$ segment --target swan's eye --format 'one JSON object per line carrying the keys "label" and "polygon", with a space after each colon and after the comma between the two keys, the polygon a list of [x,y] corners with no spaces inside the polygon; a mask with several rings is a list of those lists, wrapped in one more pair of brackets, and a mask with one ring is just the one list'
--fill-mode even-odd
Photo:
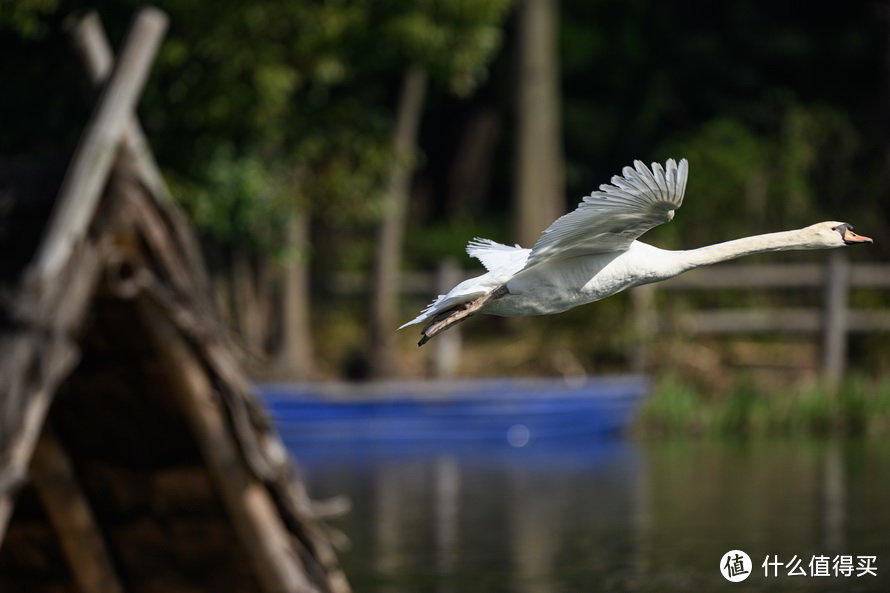
{"label": "swan's eye", "polygon": [[843,237],[844,237],[847,230],[853,231],[853,226],[848,223],[843,223],[836,226],[831,229],[837,232]]}

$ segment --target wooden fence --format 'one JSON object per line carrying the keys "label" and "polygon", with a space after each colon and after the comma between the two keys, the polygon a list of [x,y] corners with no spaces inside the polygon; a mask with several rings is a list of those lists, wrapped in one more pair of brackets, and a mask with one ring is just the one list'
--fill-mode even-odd
{"label": "wooden fence", "polygon": [[[890,290],[890,264],[850,264],[846,253],[836,249],[826,255],[824,263],[758,264],[732,263],[698,269],[664,282],[639,287],[631,291],[632,311],[637,338],[637,349],[634,355],[634,366],[638,369],[646,368],[649,362],[648,348],[657,332],[676,331],[689,335],[774,334],[817,334],[821,336],[821,369],[826,381],[835,382],[842,377],[846,364],[847,341],[849,333],[890,332],[890,309],[853,309],[849,307],[849,296],[852,289]],[[725,289],[742,291],[753,290],[769,292],[796,289],[818,289],[822,294],[820,307],[785,307],[716,309],[685,311],[672,320],[660,314],[655,293],[662,291],[674,293]]]}
{"label": "wooden fence", "polygon": [[[890,309],[851,309],[848,302],[851,290],[890,290],[890,264],[850,263],[845,252],[836,249],[827,253],[823,262],[772,264],[729,263],[702,268],[663,282],[642,286],[631,290],[631,319],[635,333],[635,346],[631,355],[631,363],[635,370],[646,370],[650,365],[650,347],[657,334],[672,332],[693,336],[711,335],[818,334],[821,340],[821,369],[827,381],[837,381],[843,375],[846,364],[847,338],[850,333],[890,332]],[[773,294],[779,291],[815,289],[822,294],[820,306],[804,307],[757,307],[687,310],[676,315],[659,309],[657,296],[659,292],[675,293],[726,290],[757,291]],[[437,273],[406,273],[401,276],[402,293],[424,297],[445,292],[460,281],[473,275],[460,269],[453,259],[442,263]],[[430,343],[433,348],[433,373],[438,376],[451,376],[457,371],[460,349],[460,326],[442,334]],[[361,276],[340,276],[333,287],[337,293],[356,294],[367,290],[367,283]]]}

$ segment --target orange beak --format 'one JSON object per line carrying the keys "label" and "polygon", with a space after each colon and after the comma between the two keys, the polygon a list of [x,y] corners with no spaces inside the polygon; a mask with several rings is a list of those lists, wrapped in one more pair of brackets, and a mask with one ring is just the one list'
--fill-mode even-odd
{"label": "orange beak", "polygon": [[859,235],[853,232],[851,229],[847,228],[844,233],[843,239],[846,244],[873,243],[873,241],[871,238]]}

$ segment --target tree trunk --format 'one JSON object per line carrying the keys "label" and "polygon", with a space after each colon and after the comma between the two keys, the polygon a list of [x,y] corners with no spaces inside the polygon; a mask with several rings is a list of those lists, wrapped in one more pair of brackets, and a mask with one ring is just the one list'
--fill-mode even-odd
{"label": "tree trunk", "polygon": [[252,259],[245,251],[236,247],[232,252],[231,280],[232,298],[234,305],[234,317],[237,321],[237,326],[249,358],[260,358],[264,355],[265,329],[262,304],[260,304]]}
{"label": "tree trunk", "polygon": [[488,194],[495,151],[500,128],[500,116],[494,109],[484,107],[475,112],[469,120],[462,134],[450,173],[447,209],[452,219],[466,219],[479,211]]}
{"label": "tree trunk", "polygon": [[519,39],[518,98],[518,149],[515,177],[515,217],[514,232],[516,240],[524,247],[532,247],[543,229],[564,212],[564,189],[557,37],[558,0],[524,0],[520,13]]}
{"label": "tree trunk", "polygon": [[311,374],[313,366],[313,354],[310,321],[309,270],[307,253],[308,249],[308,214],[298,209],[293,209],[288,226],[287,244],[294,254],[283,270],[283,278],[281,296],[280,321],[281,333],[279,345],[274,361],[270,367],[269,374],[271,379],[285,381],[305,379]]}
{"label": "tree trunk", "polygon": [[392,166],[390,170],[383,218],[380,224],[375,256],[375,268],[372,283],[371,306],[368,340],[369,371],[372,377],[379,378],[393,376],[397,371],[395,352],[395,330],[397,326],[396,312],[399,293],[399,273],[413,162],[416,149],[427,79],[425,70],[413,65],[405,74],[399,101],[394,137]]}

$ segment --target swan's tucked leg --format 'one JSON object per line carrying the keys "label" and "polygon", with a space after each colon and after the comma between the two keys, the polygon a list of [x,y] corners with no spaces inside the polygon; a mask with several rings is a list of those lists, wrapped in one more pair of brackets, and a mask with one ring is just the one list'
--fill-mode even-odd
{"label": "swan's tucked leg", "polygon": [[497,289],[487,294],[472,301],[467,302],[442,312],[433,317],[429,323],[425,326],[421,332],[422,336],[417,346],[422,346],[437,334],[466,319],[474,314],[487,304],[492,301],[502,297],[508,293],[506,286],[502,286]]}

